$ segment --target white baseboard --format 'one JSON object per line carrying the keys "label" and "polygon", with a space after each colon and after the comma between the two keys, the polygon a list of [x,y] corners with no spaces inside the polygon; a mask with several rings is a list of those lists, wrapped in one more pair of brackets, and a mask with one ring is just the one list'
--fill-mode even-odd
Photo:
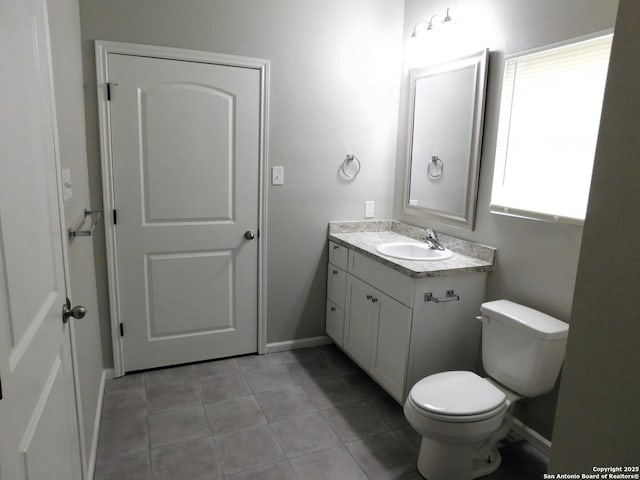
{"label": "white baseboard", "polygon": [[537,432],[525,425],[519,420],[514,417],[512,429],[529,443],[548,456],[550,456],[551,446],[551,442]]}
{"label": "white baseboard", "polygon": [[98,395],[98,400],[96,405],[96,409],[94,421],[94,426],[90,452],[86,478],[89,480],[94,478],[96,463],[97,451],[99,435],[101,415],[102,411],[104,394],[106,381],[114,378],[114,369],[104,369],[102,372]]}
{"label": "white baseboard", "polygon": [[323,336],[311,337],[271,343],[267,343],[266,353],[272,353],[297,349],[302,348],[314,347],[333,343],[333,340],[324,334]]}

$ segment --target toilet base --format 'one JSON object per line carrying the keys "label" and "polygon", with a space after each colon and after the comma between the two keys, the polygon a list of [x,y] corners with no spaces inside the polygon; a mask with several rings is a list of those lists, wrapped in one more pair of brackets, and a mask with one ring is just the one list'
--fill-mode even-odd
{"label": "toilet base", "polygon": [[469,480],[479,478],[495,472],[500,466],[502,462],[502,457],[498,450],[494,447],[480,457],[474,458],[474,450],[471,446],[458,444],[446,444],[423,437],[421,442],[417,465],[419,473],[428,480]]}
{"label": "toilet base", "polygon": [[471,446],[462,444],[448,444],[431,440],[430,438],[423,437],[421,442],[417,465],[419,473],[424,477],[430,480],[470,480],[472,477],[472,461],[459,461],[462,459],[471,459],[473,455],[473,449]]}
{"label": "toilet base", "polygon": [[489,475],[495,472],[500,466],[502,462],[502,458],[500,453],[497,448],[494,447],[490,449],[489,453],[482,456],[473,458],[472,463],[472,478],[474,479]]}

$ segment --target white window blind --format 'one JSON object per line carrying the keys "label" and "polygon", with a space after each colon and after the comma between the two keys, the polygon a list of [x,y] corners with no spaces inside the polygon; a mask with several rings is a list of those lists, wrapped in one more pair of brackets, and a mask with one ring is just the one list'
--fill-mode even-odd
{"label": "white window blind", "polygon": [[612,38],[610,34],[604,36],[508,58],[505,63],[491,204],[491,211],[542,220],[581,224],[585,216]]}

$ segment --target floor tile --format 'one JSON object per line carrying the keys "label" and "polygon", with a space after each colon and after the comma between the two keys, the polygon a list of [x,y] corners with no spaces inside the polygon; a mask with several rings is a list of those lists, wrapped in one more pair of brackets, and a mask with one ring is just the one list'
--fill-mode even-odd
{"label": "floor tile", "polygon": [[214,403],[239,397],[247,396],[253,394],[241,371],[236,371],[223,374],[201,378],[197,379],[201,389],[202,398],[204,403]]}
{"label": "floor tile", "polygon": [[297,384],[297,380],[293,377],[288,368],[284,365],[274,365],[245,372],[245,376],[254,393],[258,393]]}
{"label": "floor tile", "polygon": [[166,368],[145,372],[144,375],[147,388],[151,386],[178,382],[192,379],[194,376],[193,370],[191,365],[185,365],[176,367]]}
{"label": "floor tile", "polygon": [[192,366],[195,376],[200,378],[232,372],[239,370],[236,360],[232,358],[228,358],[195,364]]}
{"label": "floor tile", "polygon": [[[421,437],[405,421],[401,406],[396,402],[336,346],[324,346],[265,355],[252,355],[127,375],[106,383],[99,437],[95,480],[150,480],[154,472],[157,479],[169,478],[249,480],[342,480],[368,478],[389,478],[396,480],[423,480],[414,470]],[[490,480],[532,480],[542,478],[547,468],[549,458],[512,432],[499,446],[504,459],[500,469],[485,479]],[[193,395],[194,381],[200,398],[197,402]],[[200,404],[203,391],[210,403]],[[338,441],[347,442],[349,447],[333,444]],[[225,461],[220,447],[225,447]]]}
{"label": "floor tile", "polygon": [[417,454],[409,449],[405,443],[400,441],[399,437],[393,432],[386,432],[378,435],[345,444],[348,450],[371,480],[390,480],[416,470]]}
{"label": "floor tile", "polygon": [[346,375],[363,374],[362,370],[345,354],[334,345],[329,346],[319,347],[318,350],[322,356],[326,359],[333,370],[340,375]]}
{"label": "floor tile", "polygon": [[203,438],[211,435],[211,431],[207,422],[203,406],[196,407],[180,407],[156,413],[149,414],[150,444],[152,448]]}
{"label": "floor tile", "polygon": [[221,463],[211,436],[203,439],[152,449],[150,454],[154,480],[210,480],[221,478],[223,474]]}
{"label": "floor tile", "polygon": [[366,476],[362,470],[343,445],[333,448],[291,459],[290,462],[296,474],[300,480],[367,480]]}
{"label": "floor tile", "polygon": [[96,466],[94,480],[151,480],[152,476],[148,452],[145,452],[124,456],[114,460],[106,462],[99,462]]}
{"label": "floor tile", "polygon": [[121,421],[125,421],[132,416],[146,415],[147,411],[147,401],[146,392],[143,386],[139,387],[113,390],[105,393],[103,399],[102,422],[109,423]]}
{"label": "floor tile", "polygon": [[286,364],[286,366],[299,383],[307,383],[316,382],[337,376],[336,371],[332,369],[328,361],[322,357],[318,356],[317,358],[293,362]]}
{"label": "floor tile", "polygon": [[396,430],[395,429],[395,433],[410,447],[410,449],[417,453],[419,450],[422,439],[422,436],[410,426]]}
{"label": "floor tile", "polygon": [[319,414],[286,420],[271,424],[272,429],[286,455],[290,458],[325,449],[340,444],[339,439],[321,415]]}
{"label": "floor tile", "polygon": [[342,377],[323,380],[316,383],[305,384],[301,386],[305,392],[318,408],[329,408],[348,403],[353,403],[361,400],[361,396],[354,391]]}
{"label": "floor tile", "polygon": [[389,425],[391,429],[396,429],[410,427],[410,426],[403,412],[403,406],[398,403],[391,397],[387,395],[387,396],[371,398],[366,400],[371,407],[382,420]]}
{"label": "floor tile", "polygon": [[183,406],[196,406],[202,404],[200,396],[199,390],[194,379],[185,381],[163,384],[153,385],[147,388],[148,407],[150,412],[156,412],[172,408]]}
{"label": "floor tile", "polygon": [[98,460],[109,460],[116,457],[148,450],[149,446],[149,432],[146,414],[138,414],[124,417],[116,421],[111,420],[107,420],[103,417],[100,427],[99,436],[98,450],[97,454]]}
{"label": "floor tile", "polygon": [[318,359],[321,355],[319,351],[315,348],[303,348],[291,350],[275,353],[270,354],[274,359],[278,359],[280,363],[286,364],[290,363],[294,363],[313,360]]}
{"label": "floor tile", "polygon": [[387,396],[388,394],[373,380],[367,375],[363,373],[358,373],[360,374],[345,376],[344,378],[353,389],[361,396],[366,399],[382,396]]}
{"label": "floor tile", "polygon": [[311,401],[302,388],[298,386],[294,386],[288,388],[261,393],[255,396],[268,420],[272,422],[289,418],[292,418],[317,412],[317,408]]}
{"label": "floor tile", "polygon": [[265,355],[249,355],[235,358],[236,363],[239,368],[244,372],[257,369],[280,364],[282,363],[280,358],[271,354],[267,354]]}
{"label": "floor tile", "polygon": [[387,424],[383,422],[365,402],[356,403],[344,405],[334,408],[323,410],[322,413],[334,431],[340,438],[343,442],[347,442],[367,437],[390,430]]}
{"label": "floor tile", "polygon": [[113,379],[108,380],[105,384],[105,393],[117,391],[127,390],[133,388],[144,388],[144,373],[137,373],[135,374],[127,374],[121,377]]}
{"label": "floor tile", "polygon": [[226,477],[227,480],[297,480],[297,479],[288,461],[284,461],[276,464],[244,472]]}
{"label": "floor tile", "polygon": [[212,404],[205,404],[206,413],[212,432],[217,434],[255,427],[268,422],[254,396],[246,396]]}
{"label": "floor tile", "polygon": [[284,455],[269,426],[265,425],[260,427],[214,436],[216,445],[219,451],[225,475],[233,474],[238,472],[272,464],[284,459]]}

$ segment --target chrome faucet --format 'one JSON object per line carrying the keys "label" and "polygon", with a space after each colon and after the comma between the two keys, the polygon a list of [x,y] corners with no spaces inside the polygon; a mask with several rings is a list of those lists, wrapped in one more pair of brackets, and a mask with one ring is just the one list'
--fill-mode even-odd
{"label": "chrome faucet", "polygon": [[439,242],[437,234],[433,229],[427,227],[424,232],[422,240],[430,244],[432,249],[442,250],[446,250]]}

